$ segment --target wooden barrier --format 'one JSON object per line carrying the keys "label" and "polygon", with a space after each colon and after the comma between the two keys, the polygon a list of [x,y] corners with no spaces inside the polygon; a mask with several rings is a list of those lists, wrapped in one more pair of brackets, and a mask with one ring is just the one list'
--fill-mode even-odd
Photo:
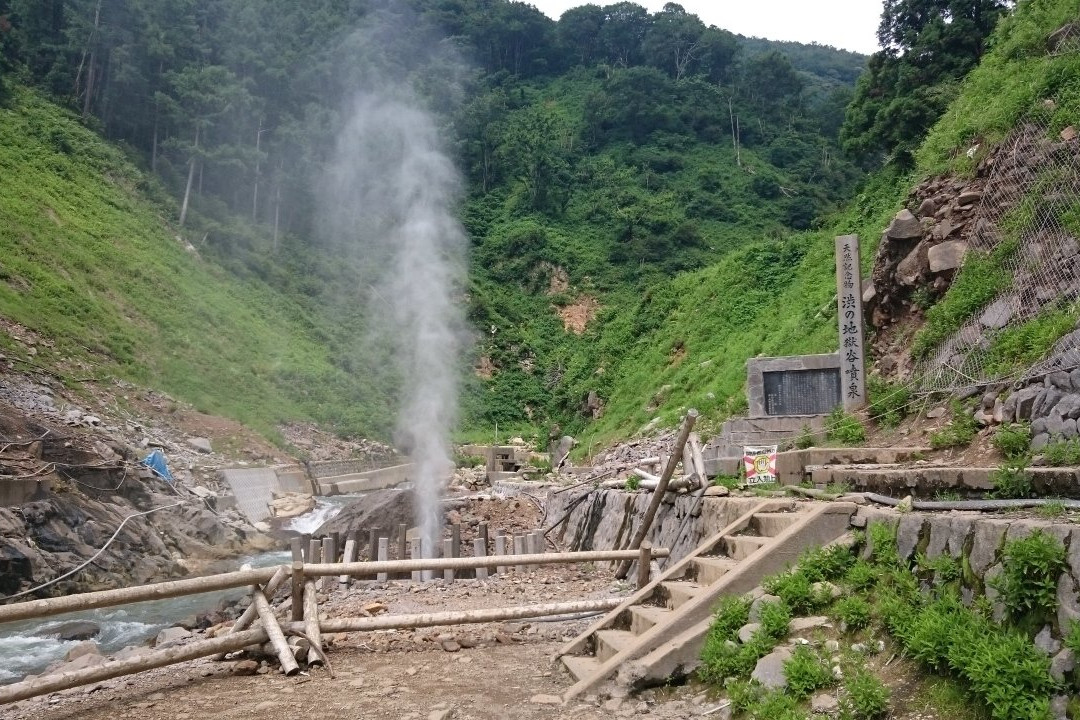
{"label": "wooden barrier", "polygon": [[[509,558],[497,556],[486,557],[426,558],[417,560],[364,562],[344,564],[313,564],[304,566],[305,576],[312,577],[345,574],[354,577],[370,577],[382,572],[393,573],[405,573],[414,570],[425,570],[442,571],[448,569],[459,570],[497,567],[506,563]],[[613,561],[633,561],[639,558],[639,550],[591,551],[513,555],[512,562],[517,566]],[[666,548],[652,548],[652,558],[663,558],[668,556],[670,551]]]}

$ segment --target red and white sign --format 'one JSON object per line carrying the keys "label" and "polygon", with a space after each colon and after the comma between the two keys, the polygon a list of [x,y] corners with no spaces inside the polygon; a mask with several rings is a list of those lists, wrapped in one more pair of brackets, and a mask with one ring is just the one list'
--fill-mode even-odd
{"label": "red and white sign", "polygon": [[760,484],[771,484],[777,482],[777,458],[778,446],[744,447],[744,461],[746,480],[747,485]]}

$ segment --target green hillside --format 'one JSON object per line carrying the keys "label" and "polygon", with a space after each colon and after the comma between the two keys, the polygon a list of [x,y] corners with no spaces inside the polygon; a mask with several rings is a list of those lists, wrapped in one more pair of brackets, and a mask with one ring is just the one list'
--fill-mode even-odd
{"label": "green hillside", "polygon": [[162,194],[157,184],[71,115],[28,91],[17,91],[0,113],[0,314],[34,329],[56,343],[55,349],[41,348],[35,363],[89,361],[95,376],[113,375],[163,390],[195,404],[201,410],[233,416],[273,436],[279,421],[311,418],[379,433],[386,432],[386,394],[371,377],[344,371],[330,362],[336,335],[317,315],[296,301],[304,293],[304,268],[282,266],[275,277],[239,276],[180,240],[168,220],[173,204],[149,200]]}

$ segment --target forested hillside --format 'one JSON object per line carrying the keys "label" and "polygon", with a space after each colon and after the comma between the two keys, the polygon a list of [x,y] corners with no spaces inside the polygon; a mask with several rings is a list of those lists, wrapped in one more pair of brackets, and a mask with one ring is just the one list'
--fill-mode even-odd
{"label": "forested hillside", "polygon": [[[365,321],[357,315],[356,267],[319,233],[317,178],[355,93],[396,83],[409,88],[438,117],[467,184],[462,216],[473,245],[468,311],[476,332],[475,371],[463,402],[466,427],[583,425],[584,385],[569,380],[597,372],[593,333],[678,273],[706,266],[764,237],[780,243],[850,197],[863,173],[838,150],[839,129],[865,57],[829,48],[745,38],[705,25],[674,2],[655,14],[629,2],[574,8],[556,23],[525,3],[496,0],[423,0],[286,4],[270,12],[254,0],[182,0],[165,4],[135,0],[0,0],[0,59],[8,107],[16,114],[38,104],[21,87],[45,94],[120,147],[149,175],[133,184],[151,190],[169,230],[242,282],[264,283],[282,295],[275,301],[285,314],[307,313],[336,376],[334,393],[349,412],[329,400],[286,404],[348,432],[385,433],[386,392],[370,392],[379,351],[365,346]],[[15,290],[0,311],[53,332],[74,351],[87,346],[84,327],[33,315]],[[133,357],[94,345],[111,367],[155,378],[183,395],[182,373],[160,373],[152,356]],[[273,367],[275,394],[325,398],[317,373]],[[66,120],[49,120],[59,155],[77,152],[60,139]],[[95,268],[77,264],[73,271],[92,276]]]}

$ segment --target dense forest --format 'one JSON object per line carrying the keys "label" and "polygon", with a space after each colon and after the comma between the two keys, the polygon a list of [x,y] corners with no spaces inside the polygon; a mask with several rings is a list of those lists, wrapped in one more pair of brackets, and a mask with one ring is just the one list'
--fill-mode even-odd
{"label": "dense forest", "polygon": [[[742,37],[703,23],[674,2],[654,14],[631,2],[576,7],[554,22],[527,3],[498,0],[325,0],[274,6],[254,0],[0,0],[0,91],[9,98],[28,87],[49,97],[119,146],[155,180],[146,191],[163,203],[177,232],[233,273],[275,284],[326,320],[325,341],[336,367],[349,374],[372,373],[377,354],[363,349],[364,319],[356,316],[355,259],[318,236],[317,177],[359,92],[391,88],[434,112],[466,182],[461,216],[472,242],[468,311],[476,334],[474,366],[463,404],[467,426],[543,426],[556,421],[577,429],[604,407],[610,387],[596,341],[619,314],[679,273],[701,269],[757,241],[772,243],[763,262],[792,268],[806,250],[798,236],[853,196],[869,169],[905,158],[911,142],[941,113],[957,81],[976,61],[1004,3],[991,0],[888,0],[882,24],[883,51],[870,58],[829,47]],[[340,403],[367,403],[371,412],[351,415],[345,431],[378,434],[387,427],[359,387],[342,389]],[[912,82],[933,90],[935,103],[903,115]]]}

